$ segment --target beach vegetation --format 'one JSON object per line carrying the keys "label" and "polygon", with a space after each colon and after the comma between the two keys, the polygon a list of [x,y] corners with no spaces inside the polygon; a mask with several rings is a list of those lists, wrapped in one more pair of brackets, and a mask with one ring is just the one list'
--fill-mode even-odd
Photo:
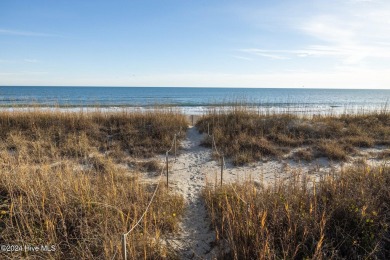
{"label": "beach vegetation", "polygon": [[[174,111],[161,110],[150,112],[119,112],[115,113],[95,112],[75,112],[45,111],[37,109],[33,111],[10,112],[0,111],[0,244],[18,245],[28,248],[38,246],[40,250],[24,250],[10,253],[5,251],[0,251],[0,258],[7,259],[33,258],[38,259],[117,259],[121,257],[121,236],[134,226],[141,217],[157,187],[157,192],[153,202],[141,222],[127,238],[127,251],[129,259],[157,259],[174,258],[175,254],[167,245],[161,242],[163,237],[177,231],[179,222],[184,210],[184,198],[167,190],[164,184],[159,184],[158,178],[145,182],[141,177],[142,171],[153,171],[159,176],[162,171],[162,166],[153,156],[163,152],[170,148],[174,133],[182,131],[178,136],[178,145],[183,139],[187,125],[186,117]],[[41,250],[41,246],[54,247],[54,251]],[[135,167],[129,167],[130,162],[136,162]]]}
{"label": "beach vegetation", "polygon": [[281,179],[274,184],[255,185],[251,182],[226,184],[221,187],[207,186],[203,194],[215,230],[220,251],[219,259],[390,259],[390,214],[388,202],[390,201],[390,168],[385,166],[371,168],[365,164],[341,170],[335,174],[325,176],[319,180],[312,180],[299,172],[291,173],[291,178],[285,180]]}
{"label": "beach vegetation", "polygon": [[[287,113],[271,114],[262,112],[242,106],[238,106],[230,109],[215,109],[211,110],[197,121],[197,126],[200,132],[212,134],[218,147],[224,155],[232,161],[235,166],[264,159],[279,159],[291,152],[298,151],[290,157],[299,160],[312,160],[323,157],[333,161],[347,161],[351,156],[359,153],[359,149],[379,146],[390,147],[390,113],[384,111],[372,112],[364,114],[316,115],[298,115]],[[205,137],[203,145],[211,147],[211,137]]]}

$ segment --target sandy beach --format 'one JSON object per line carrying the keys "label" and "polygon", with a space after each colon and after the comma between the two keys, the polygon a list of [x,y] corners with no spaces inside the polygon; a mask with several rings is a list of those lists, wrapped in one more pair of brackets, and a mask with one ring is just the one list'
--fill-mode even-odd
{"label": "sandy beach", "polygon": [[[103,248],[96,244],[96,251],[82,251],[79,244],[69,243],[68,247],[73,249],[72,257],[89,258],[104,253],[106,257],[119,256],[123,249],[119,236],[125,232],[127,244],[126,251],[132,259],[144,255],[146,247],[154,257],[189,259],[216,259],[246,247],[233,248],[239,245],[241,240],[232,240],[235,236],[223,234],[225,227],[219,221],[226,217],[232,232],[245,237],[240,223],[258,223],[259,214],[254,208],[238,222],[231,214],[240,214],[242,207],[248,210],[252,207],[248,201],[253,199],[253,203],[265,203],[252,197],[265,192],[264,196],[276,195],[294,185],[295,192],[305,192],[327,182],[336,183],[347,169],[377,169],[381,175],[388,164],[389,155],[388,122],[386,113],[354,115],[330,116],[263,115],[241,108],[233,111],[202,115],[186,115],[179,112],[166,110],[142,112],[110,113],[99,111],[83,113],[47,110],[21,111],[1,111],[0,118],[3,136],[1,159],[1,189],[5,191],[1,201],[4,241],[9,242],[20,239],[17,235],[28,231],[28,226],[35,225],[37,230],[48,230],[48,220],[59,228],[47,231],[50,236],[47,240],[57,247],[66,239],[62,237],[72,225],[89,226],[75,231],[84,247],[93,244],[88,238],[92,236],[98,241],[106,241]],[[64,257],[67,251],[61,248],[54,253],[57,258]],[[29,241],[37,241],[43,238],[33,233],[29,233]],[[166,153],[168,149],[168,191],[166,187]],[[108,220],[114,226],[106,227],[96,224]],[[43,218],[42,211],[46,214],[42,225],[34,222]],[[21,233],[15,233],[13,227],[17,222]],[[46,252],[30,253],[33,256],[45,256]],[[26,218],[26,214],[34,214],[33,218]],[[66,223],[61,229],[58,223]],[[75,207],[83,208],[81,213]],[[222,207],[222,203],[232,203]],[[11,213],[17,217],[9,218]],[[56,185],[52,185],[54,177]]]}
{"label": "sandy beach", "polygon": [[[341,170],[363,162],[369,167],[376,167],[388,164],[388,159],[378,159],[377,155],[387,149],[383,146],[372,148],[365,148],[359,149],[359,155],[353,157],[347,162],[335,162],[325,158],[320,158],[310,162],[304,161],[298,162],[290,157],[298,149],[293,149],[290,153],[276,160],[267,159],[242,166],[234,166],[228,158],[224,163],[222,176],[220,162],[213,157],[213,149],[202,147],[201,142],[208,134],[201,134],[192,122],[196,123],[201,117],[191,115],[187,117],[189,123],[189,127],[177,158],[169,157],[172,167],[169,172],[169,180],[170,190],[179,193],[185,198],[186,204],[185,215],[179,225],[179,233],[170,237],[165,241],[180,253],[180,259],[215,259],[221,249],[214,246],[215,232],[209,228],[212,225],[201,194],[206,185],[220,186],[222,177],[223,185],[252,182],[258,187],[271,186],[279,182],[287,182],[292,178],[297,178],[303,182],[314,183],[327,176],[335,174]],[[162,164],[166,162],[163,155],[160,159]]]}
{"label": "sandy beach", "polygon": [[209,1],[88,1],[0,0],[0,233],[0,259],[161,260],[291,260],[390,259],[390,1],[381,0]]}

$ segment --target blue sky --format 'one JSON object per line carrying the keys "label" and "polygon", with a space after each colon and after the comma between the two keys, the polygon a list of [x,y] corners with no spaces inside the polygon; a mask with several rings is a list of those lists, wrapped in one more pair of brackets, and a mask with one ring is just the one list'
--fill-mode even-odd
{"label": "blue sky", "polygon": [[0,0],[0,85],[151,86],[247,87],[370,88],[390,88],[390,0],[336,0],[224,1],[202,0],[126,1],[34,0]]}

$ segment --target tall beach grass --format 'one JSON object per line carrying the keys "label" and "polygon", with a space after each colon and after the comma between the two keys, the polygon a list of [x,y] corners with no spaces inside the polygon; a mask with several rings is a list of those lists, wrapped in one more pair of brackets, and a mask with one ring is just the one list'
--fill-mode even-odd
{"label": "tall beach grass", "polygon": [[366,165],[342,170],[339,174],[326,177],[317,182],[310,182],[307,177],[293,174],[289,180],[279,182],[274,185],[256,186],[252,183],[234,184],[216,188],[208,185],[203,194],[217,235],[218,245],[223,249],[218,259],[389,259],[390,255],[390,187],[390,166],[371,168]]}
{"label": "tall beach grass", "polygon": [[[360,148],[368,148],[376,146],[381,146],[385,149],[390,147],[390,113],[386,111],[380,111],[360,114],[318,115],[309,114],[305,115],[297,115],[289,113],[270,114],[250,109],[244,106],[238,106],[228,110],[212,110],[198,120],[197,125],[200,132],[209,132],[213,135],[218,146],[225,155],[230,158],[235,165],[241,165],[266,158],[277,159],[295,149],[293,157],[297,160],[305,160],[310,161],[316,158],[325,157],[334,161],[346,161],[351,155],[358,154]],[[211,147],[211,137],[205,137],[203,144]]]}
{"label": "tall beach grass", "polygon": [[[18,252],[0,252],[0,258],[7,259],[105,259],[120,258],[121,254],[120,237],[136,223],[147,206],[158,183],[147,184],[125,166],[128,161],[151,157],[167,150],[171,143],[174,133],[182,131],[177,140],[182,140],[187,126],[186,118],[181,114],[174,111],[164,110],[149,112],[126,112],[110,113],[96,112],[80,113],[52,111],[44,111],[35,109],[31,111],[9,112],[0,111],[0,244],[22,246],[23,250]],[[159,239],[177,230],[178,221],[183,213],[184,201],[182,197],[167,191],[164,185],[159,185],[155,199],[139,226],[128,236],[127,243],[128,255],[130,259],[162,259],[176,255]],[[34,251],[24,250],[24,246],[29,247],[53,246],[55,250],[51,252],[43,250]],[[151,168],[159,174],[161,169],[158,165]]]}

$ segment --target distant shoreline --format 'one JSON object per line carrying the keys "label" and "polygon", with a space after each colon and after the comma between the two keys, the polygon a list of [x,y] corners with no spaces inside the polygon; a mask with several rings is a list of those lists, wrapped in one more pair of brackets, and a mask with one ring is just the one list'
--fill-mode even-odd
{"label": "distant shoreline", "polygon": [[245,108],[259,113],[270,114],[284,114],[309,115],[329,115],[352,114],[360,114],[380,112],[390,112],[390,107],[380,107],[336,106],[330,106],[315,108],[311,107],[307,107],[291,106],[293,107],[275,106],[267,107],[250,105],[236,106],[231,105],[221,106],[216,105],[202,106],[170,106],[166,105],[156,106],[42,106],[38,105],[30,106],[0,106],[0,111],[5,111],[26,112],[39,110],[44,111],[77,112],[106,112],[110,113],[123,112],[151,112],[159,110],[172,110],[189,116],[194,115],[198,116],[206,114],[210,111],[216,110],[221,111],[226,111],[233,110],[238,107],[245,107]]}
{"label": "distant shoreline", "polygon": [[177,107],[183,110],[187,114],[201,114],[211,108],[218,107],[239,106],[243,105],[271,111],[279,110],[300,111],[314,113],[325,111],[342,109],[354,110],[362,108],[366,110],[378,110],[387,106],[390,101],[390,90],[335,89],[257,88],[187,88],[165,87],[132,87],[126,88],[104,87],[0,87],[0,108],[14,107],[57,107],[70,109],[84,107],[82,108],[96,107],[113,110],[120,109],[147,109],[155,107]]}

